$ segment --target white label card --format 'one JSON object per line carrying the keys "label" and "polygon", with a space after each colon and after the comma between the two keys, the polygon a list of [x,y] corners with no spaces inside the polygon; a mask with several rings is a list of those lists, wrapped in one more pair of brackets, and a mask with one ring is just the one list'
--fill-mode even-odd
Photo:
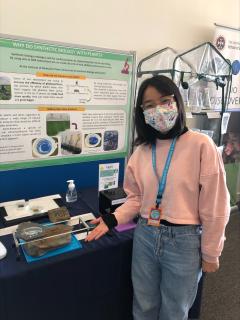
{"label": "white label card", "polygon": [[100,191],[109,189],[116,188],[118,187],[119,169],[119,163],[108,163],[106,164],[100,164],[99,167],[99,185],[98,190]]}
{"label": "white label card", "polygon": [[207,112],[207,116],[209,119],[220,118],[221,116],[219,112]]}

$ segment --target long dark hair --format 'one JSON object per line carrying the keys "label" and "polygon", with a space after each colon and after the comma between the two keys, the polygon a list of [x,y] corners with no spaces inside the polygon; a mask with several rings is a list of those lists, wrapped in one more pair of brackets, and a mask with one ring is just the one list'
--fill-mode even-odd
{"label": "long dark hair", "polygon": [[[182,133],[186,131],[186,117],[185,113],[183,100],[178,88],[174,82],[169,78],[165,76],[161,75],[157,75],[143,81],[139,89],[138,94],[135,111],[135,120],[137,136],[135,143],[136,145],[143,144],[150,144],[155,143],[156,139],[170,139],[182,134]],[[176,122],[174,127],[170,131],[165,134],[161,133],[150,126],[145,122],[142,106],[143,95],[145,91],[149,86],[154,87],[160,94],[165,95],[174,95],[176,102],[179,114]]]}

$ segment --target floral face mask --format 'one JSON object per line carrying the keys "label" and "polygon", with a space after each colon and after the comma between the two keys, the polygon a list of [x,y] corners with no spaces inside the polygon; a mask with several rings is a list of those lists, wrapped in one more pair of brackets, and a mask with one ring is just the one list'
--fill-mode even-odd
{"label": "floral face mask", "polygon": [[147,109],[143,111],[146,123],[158,131],[162,133],[166,133],[171,130],[174,126],[176,122],[178,115],[178,111],[177,106],[175,101],[172,101],[171,104],[164,104],[158,105],[153,108]]}

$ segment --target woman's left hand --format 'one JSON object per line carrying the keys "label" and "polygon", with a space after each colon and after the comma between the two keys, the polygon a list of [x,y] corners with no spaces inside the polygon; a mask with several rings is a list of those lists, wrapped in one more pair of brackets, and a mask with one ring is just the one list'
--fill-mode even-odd
{"label": "woman's left hand", "polygon": [[216,272],[219,268],[219,262],[212,263],[202,260],[202,271],[204,272],[211,273]]}
{"label": "woman's left hand", "polygon": [[96,240],[98,239],[109,231],[109,229],[102,219],[101,217],[96,219],[95,219],[91,221],[91,224],[98,224],[85,239],[86,242],[93,241],[91,240]]}

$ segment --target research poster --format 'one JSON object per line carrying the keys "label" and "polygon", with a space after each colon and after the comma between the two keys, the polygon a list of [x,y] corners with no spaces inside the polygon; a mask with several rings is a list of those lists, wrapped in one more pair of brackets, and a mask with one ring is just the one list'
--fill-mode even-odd
{"label": "research poster", "polygon": [[131,129],[133,93],[134,89],[133,73],[135,61],[135,53],[100,49],[83,48],[78,46],[21,39],[10,39],[1,35],[0,40],[0,169],[6,169],[87,161],[118,157],[123,157],[127,156]]}
{"label": "research poster", "polygon": [[[228,105],[228,109],[236,111],[236,110],[240,110],[240,30],[236,29],[229,28],[222,26],[216,26],[215,32],[214,39],[213,43],[223,56],[230,61],[232,68],[232,85]],[[219,92],[219,99],[221,99],[221,96]]]}

